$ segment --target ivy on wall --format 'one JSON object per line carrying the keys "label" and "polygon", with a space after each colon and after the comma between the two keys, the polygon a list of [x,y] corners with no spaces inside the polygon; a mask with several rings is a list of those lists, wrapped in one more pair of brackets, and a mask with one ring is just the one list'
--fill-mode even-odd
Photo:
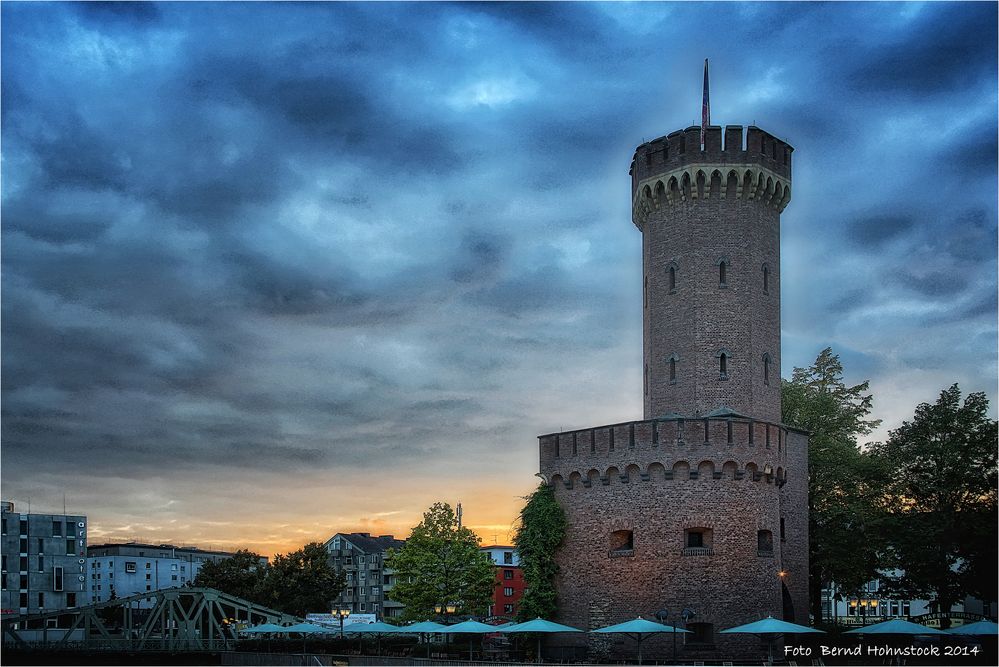
{"label": "ivy on wall", "polygon": [[564,538],[566,526],[565,514],[555,499],[554,489],[543,482],[531,495],[525,498],[527,502],[521,511],[519,524],[514,540],[518,552],[527,590],[522,598],[517,617],[521,622],[538,618],[551,619],[557,610],[555,580],[558,569],[554,554]]}

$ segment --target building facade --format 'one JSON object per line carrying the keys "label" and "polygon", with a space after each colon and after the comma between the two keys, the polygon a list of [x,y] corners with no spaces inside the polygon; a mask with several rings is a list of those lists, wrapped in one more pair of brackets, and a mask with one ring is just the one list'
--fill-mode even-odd
{"label": "building facade", "polygon": [[526,585],[520,564],[519,555],[514,546],[505,545],[490,545],[481,547],[481,551],[487,553],[495,566],[495,588],[492,602],[488,609],[488,616],[515,617],[519,610],[520,601],[526,589]]}
{"label": "building facade", "polygon": [[718,634],[718,630],[770,616],[807,624],[807,435],[780,423],[780,214],[791,198],[791,146],[757,127],[694,126],[638,146],[631,163],[633,222],[642,234],[643,289],[643,419],[539,436],[541,472],[553,487],[569,523],[558,557],[559,622],[588,630],[663,611],[677,624],[683,610],[693,611],[681,651],[690,659],[738,655],[754,644],[746,636]]}
{"label": "building facade", "polygon": [[83,515],[55,514],[24,514],[15,511],[13,503],[5,501],[0,512],[0,552],[2,556],[2,608],[4,614],[27,614],[83,606],[90,602],[86,581],[87,517]]}
{"label": "building facade", "polygon": [[336,570],[344,572],[347,584],[335,604],[350,609],[352,614],[373,614],[381,618],[390,618],[399,615],[404,607],[401,603],[388,599],[387,594],[394,585],[394,572],[385,566],[384,559],[387,549],[400,549],[406,542],[389,535],[371,537],[370,533],[337,533],[325,543],[331,564]]}
{"label": "building facade", "polygon": [[[195,547],[179,547],[167,544],[156,545],[133,542],[95,545],[87,549],[87,577],[92,602],[103,602],[115,598],[122,598],[154,591],[190,585],[205,562],[218,562],[233,556],[230,552],[201,550]],[[153,606],[154,602],[150,600],[137,603],[140,608]],[[266,563],[266,558],[262,558],[262,563]]]}

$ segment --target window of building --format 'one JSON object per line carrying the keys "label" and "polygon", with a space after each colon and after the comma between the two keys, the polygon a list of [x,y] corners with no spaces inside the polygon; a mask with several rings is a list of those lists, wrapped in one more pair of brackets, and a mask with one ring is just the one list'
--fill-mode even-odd
{"label": "window of building", "polygon": [[28,556],[19,556],[19,572],[27,572],[28,568]]}
{"label": "window of building", "polygon": [[76,601],[76,593],[72,592],[68,592],[66,596],[66,600],[67,606],[71,608],[76,606],[77,602]]}
{"label": "window of building", "polygon": [[125,562],[125,573],[135,573],[137,570],[137,562]]}
{"label": "window of building", "polygon": [[684,542],[685,548],[684,553],[687,555],[704,555],[703,549],[710,550],[713,546],[713,533],[710,528],[698,527],[694,527],[684,530]]}
{"label": "window of building", "polygon": [[643,299],[644,307],[647,308],[648,306],[648,279],[645,275],[643,286]]}
{"label": "window of building", "polygon": [[39,553],[38,560],[38,571],[40,572],[44,572],[44,555],[40,554]]}
{"label": "window of building", "polygon": [[758,551],[760,555],[773,555],[773,539],[772,532],[768,530],[758,530]]}
{"label": "window of building", "polygon": [[505,604],[504,607],[504,614],[513,614],[516,607],[512,604]]}
{"label": "window of building", "polygon": [[42,538],[37,538],[36,542],[37,546],[36,553],[44,553],[45,550],[44,545],[44,539]]}
{"label": "window of building", "polygon": [[151,591],[151,585],[147,584],[145,587],[146,592]]}
{"label": "window of building", "polygon": [[762,272],[763,292],[768,295],[769,292],[769,268],[765,263],[762,268]]}
{"label": "window of building", "polygon": [[633,531],[629,530],[619,530],[611,533],[611,551],[612,555],[620,555],[633,553],[634,543]]}
{"label": "window of building", "polygon": [[512,587],[504,587],[503,592],[504,596],[507,597],[512,597],[514,593],[514,591]]}
{"label": "window of building", "polygon": [[514,574],[513,570],[511,570],[507,569],[503,571],[503,576],[504,580],[511,580],[514,578]]}
{"label": "window of building", "polygon": [[75,540],[69,538],[66,542],[66,555],[75,555]]}
{"label": "window of building", "polygon": [[149,573],[148,572],[145,576],[145,578],[147,581],[151,580],[151,574]]}
{"label": "window of building", "polygon": [[647,363],[644,367],[644,392],[646,396],[649,390],[649,371]]}
{"label": "window of building", "polygon": [[763,380],[765,385],[770,385],[769,375],[770,377],[770,363],[771,363],[769,354],[765,353],[763,356]]}
{"label": "window of building", "polygon": [[[28,554],[28,539],[25,537],[21,537],[19,540],[19,553]],[[72,542],[69,543],[72,544]]]}
{"label": "window of building", "polygon": [[171,571],[177,571],[178,569],[178,565],[176,564],[171,564]]}
{"label": "window of building", "polygon": [[22,590],[26,590],[28,587],[28,574],[19,574],[19,588]]}
{"label": "window of building", "polygon": [[782,516],[780,519],[780,537],[781,541],[786,541],[785,520]]}
{"label": "window of building", "polygon": [[727,286],[727,263],[724,259],[718,262],[719,272],[719,287],[723,287]]}
{"label": "window of building", "polygon": [[[6,573],[7,569],[7,555],[3,553],[0,557],[0,561],[2,561],[2,566],[0,566],[0,571]],[[6,587],[6,583],[4,580],[4,587]]]}
{"label": "window of building", "polygon": [[714,641],[714,635],[713,624],[701,622],[691,622],[686,627],[691,633],[684,635],[687,644],[712,644]]}
{"label": "window of building", "polygon": [[669,292],[674,294],[676,290],[676,267],[670,266],[668,274],[668,278]]}
{"label": "window of building", "polygon": [[61,521],[53,521],[52,526],[52,537],[62,537],[63,525]]}
{"label": "window of building", "polygon": [[151,569],[151,564],[150,562],[146,562],[145,565],[145,569]]}
{"label": "window of building", "polygon": [[357,558],[357,565],[361,565],[365,563],[365,556],[363,555],[358,555]]}
{"label": "window of building", "polygon": [[53,591],[63,591],[64,583],[64,568],[60,566],[55,566],[53,569]]}
{"label": "window of building", "polygon": [[25,519],[21,519],[20,522],[20,527],[19,525],[20,531],[18,535],[27,536],[28,532],[28,521]]}
{"label": "window of building", "polygon": [[175,575],[171,575],[171,580],[173,581],[177,581],[178,579],[178,575],[174,574]]}
{"label": "window of building", "polygon": [[692,548],[699,548],[704,547],[704,536],[703,532],[697,531],[688,531],[686,537],[686,546]]}
{"label": "window of building", "polygon": [[45,607],[45,595],[43,592],[39,592],[37,595],[38,602],[38,606],[40,609]]}
{"label": "window of building", "polygon": [[27,608],[28,604],[28,593],[19,593],[19,608]]}
{"label": "window of building", "polygon": [[723,351],[718,353],[719,365],[719,379],[727,379],[727,366],[728,356],[730,355]]}
{"label": "window of building", "polygon": [[349,573],[349,571],[346,575],[346,581],[349,582],[353,582],[353,573]]}
{"label": "window of building", "polygon": [[366,603],[364,602],[359,602],[359,611],[363,612],[366,611]]}

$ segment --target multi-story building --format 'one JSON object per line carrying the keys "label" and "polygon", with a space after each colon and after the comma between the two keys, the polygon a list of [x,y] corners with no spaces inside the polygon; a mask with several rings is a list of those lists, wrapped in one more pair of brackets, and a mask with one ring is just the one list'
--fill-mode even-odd
{"label": "multi-story building", "polygon": [[514,617],[519,610],[520,601],[526,589],[526,585],[520,564],[519,555],[514,546],[506,545],[491,545],[481,547],[481,551],[487,553],[494,564],[496,569],[496,585],[493,596],[493,600],[488,610],[488,616]]}
{"label": "multi-story building", "polygon": [[346,584],[339,598],[334,603],[350,609],[352,613],[372,614],[386,618],[399,615],[404,607],[401,603],[388,599],[387,594],[393,586],[394,572],[384,566],[385,550],[400,548],[406,543],[390,535],[376,536],[360,533],[337,533],[325,543],[331,564],[336,570],[345,572]]}
{"label": "multi-story building", "polygon": [[86,605],[90,602],[86,581],[85,555],[86,551],[87,518],[83,515],[51,514],[22,514],[15,511],[13,503],[4,502],[0,514],[0,553],[2,557],[2,613],[21,614],[49,611]]}
{"label": "multi-story building", "polygon": [[[859,592],[848,594],[838,589],[834,584],[822,590],[823,622],[849,626],[858,626],[871,624],[895,618],[901,618],[923,623],[931,627],[953,627],[978,620],[982,617],[996,618],[996,602],[984,602],[976,598],[968,597],[952,606],[950,610],[942,610],[927,600],[911,599],[900,599],[887,593],[879,578],[866,583]],[[882,573],[890,577],[899,576],[898,570]]]}
{"label": "multi-story building", "polygon": [[[202,550],[195,547],[178,547],[167,544],[156,545],[133,542],[96,545],[87,548],[87,577],[92,600],[98,602],[154,591],[188,585],[192,582],[203,564],[207,562],[218,562],[234,556],[230,552]],[[138,603],[140,607],[153,605],[153,601]],[[266,564],[266,558],[262,558],[262,563]]]}

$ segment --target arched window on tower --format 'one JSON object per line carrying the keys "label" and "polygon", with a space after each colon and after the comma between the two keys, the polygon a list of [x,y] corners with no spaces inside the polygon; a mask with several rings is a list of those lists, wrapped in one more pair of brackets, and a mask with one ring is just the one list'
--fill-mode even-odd
{"label": "arched window on tower", "polygon": [[671,265],[669,268],[668,275],[669,293],[675,293],[676,289],[676,283],[677,269],[675,265]]}
{"label": "arched window on tower", "polygon": [[670,384],[675,384],[677,380],[677,363],[679,359],[678,355],[674,353],[674,354],[670,356],[668,360],[669,366],[669,380]]}
{"label": "arched window on tower", "polygon": [[730,351],[726,348],[722,348],[715,355],[718,360],[719,368],[719,380],[728,380],[728,365],[731,355]]}
{"label": "arched window on tower", "polygon": [[762,360],[763,360],[763,380],[765,385],[770,385],[770,367],[771,361],[769,353],[764,353]]}
{"label": "arched window on tower", "polygon": [[645,276],[643,289],[644,307],[647,308],[648,306],[648,278],[649,277]]}
{"label": "arched window on tower", "polygon": [[648,395],[649,387],[649,381],[648,366],[646,363],[644,370],[644,391],[645,395]]}
{"label": "arched window on tower", "polygon": [[762,278],[763,290],[764,294],[769,294],[769,269],[767,264],[764,264],[762,268]]}
{"label": "arched window on tower", "polygon": [[723,257],[717,261],[718,268],[719,286],[721,288],[727,287],[727,277],[729,261]]}

